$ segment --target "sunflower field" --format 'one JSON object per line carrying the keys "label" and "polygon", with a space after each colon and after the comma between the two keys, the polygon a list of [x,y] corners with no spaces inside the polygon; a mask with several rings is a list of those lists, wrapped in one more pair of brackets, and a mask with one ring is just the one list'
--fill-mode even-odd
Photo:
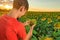
{"label": "sunflower field", "polygon": [[[25,14],[25,15],[18,19],[18,21],[20,21],[24,23],[25,21],[29,20],[33,20],[33,23],[34,21],[36,25],[33,31],[33,34],[30,40],[60,40],[60,12],[29,12]],[[29,30],[29,25],[27,25],[26,27],[26,31],[28,34]],[[1,16],[3,14],[1,13],[0,13]]]}
{"label": "sunflower field", "polygon": [[[30,19],[33,19],[33,21],[36,20],[36,24],[35,22],[36,25],[33,31],[33,37],[32,35],[31,40],[60,40],[60,12],[27,12],[29,13],[25,13],[27,14],[18,19],[19,21],[24,22]],[[29,25],[27,25],[26,28],[27,34],[29,30]]]}

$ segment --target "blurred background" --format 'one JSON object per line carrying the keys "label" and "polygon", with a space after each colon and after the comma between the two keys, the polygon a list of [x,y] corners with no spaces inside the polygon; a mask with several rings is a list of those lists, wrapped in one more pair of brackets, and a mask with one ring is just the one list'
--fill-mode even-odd
{"label": "blurred background", "polygon": [[[56,11],[60,12],[60,0],[28,0],[29,4],[30,8],[29,6],[29,11],[43,11],[41,12],[50,11],[48,12],[52,11]],[[6,10],[12,9],[13,0],[0,0],[0,9],[8,9]]]}
{"label": "blurred background", "polygon": [[[33,24],[37,24],[36,25],[33,31],[33,37],[32,35],[31,40],[60,40],[60,0],[28,0],[29,4],[29,10],[28,11],[25,15],[18,19],[18,21],[20,21],[24,23],[25,22],[28,20],[31,20],[35,23]],[[0,16],[4,16],[2,15],[9,13],[10,9],[11,10],[13,6],[13,0],[0,0]],[[26,28],[27,34],[29,30],[29,25],[27,25]]]}

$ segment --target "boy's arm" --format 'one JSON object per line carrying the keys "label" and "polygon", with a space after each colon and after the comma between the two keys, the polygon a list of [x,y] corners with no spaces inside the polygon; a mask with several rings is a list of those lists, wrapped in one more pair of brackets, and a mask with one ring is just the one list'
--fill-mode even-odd
{"label": "boy's arm", "polygon": [[29,30],[28,34],[26,34],[26,30],[24,26],[26,25],[20,25],[18,28],[18,34],[19,38],[21,38],[23,40],[29,40],[31,38],[33,30],[35,25],[32,25],[30,28],[30,32]]}
{"label": "boy's arm", "polygon": [[30,26],[30,30],[27,35],[25,39],[23,40],[29,40],[30,39],[32,35],[33,29],[35,25],[34,24],[31,28]]}

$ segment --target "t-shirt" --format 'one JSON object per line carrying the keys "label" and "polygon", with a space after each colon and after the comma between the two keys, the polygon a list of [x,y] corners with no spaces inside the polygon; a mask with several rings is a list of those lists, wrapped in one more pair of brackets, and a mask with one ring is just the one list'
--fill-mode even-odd
{"label": "t-shirt", "polygon": [[0,40],[18,40],[20,38],[23,40],[25,39],[26,35],[26,31],[24,26],[23,23],[16,21],[18,20],[7,15],[3,15],[5,16],[0,17]]}

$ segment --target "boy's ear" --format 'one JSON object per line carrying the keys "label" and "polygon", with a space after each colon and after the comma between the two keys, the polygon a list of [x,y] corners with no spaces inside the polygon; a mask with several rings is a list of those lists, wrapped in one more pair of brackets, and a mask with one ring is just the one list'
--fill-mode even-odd
{"label": "boy's ear", "polygon": [[23,7],[22,5],[19,9],[20,11],[24,11],[25,9],[24,5]]}

